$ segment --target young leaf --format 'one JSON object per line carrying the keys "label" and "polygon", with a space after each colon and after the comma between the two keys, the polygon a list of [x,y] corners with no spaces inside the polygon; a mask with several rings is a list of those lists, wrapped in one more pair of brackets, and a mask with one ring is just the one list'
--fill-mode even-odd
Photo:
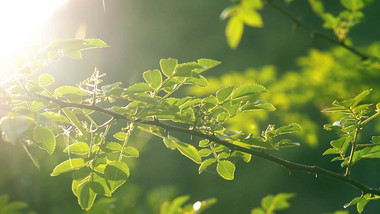
{"label": "young leaf", "polygon": [[219,175],[223,178],[227,180],[232,180],[234,179],[235,165],[231,162],[227,160],[221,160],[223,161],[219,161],[217,165],[217,171]]}
{"label": "young leaf", "polygon": [[232,95],[232,99],[234,99],[245,96],[258,93],[266,92],[268,90],[263,87],[263,86],[256,84],[250,84],[248,85],[244,85],[239,87],[234,91]]}
{"label": "young leaf", "polygon": [[176,147],[183,155],[187,157],[193,161],[198,164],[201,164],[202,161],[198,151],[195,147],[189,144],[178,141],[173,141]]}
{"label": "young leaf", "polygon": [[170,59],[161,59],[160,62],[161,71],[163,72],[165,76],[170,77],[171,77],[174,72],[176,67],[178,63],[178,61],[177,59],[173,59],[169,58]]}
{"label": "young leaf", "polygon": [[149,70],[144,72],[143,75],[144,80],[148,83],[150,87],[154,89],[158,89],[161,86],[162,82],[162,76],[160,71],[156,69],[154,70]]}
{"label": "young leaf", "polygon": [[88,154],[89,150],[89,147],[87,143],[83,142],[78,142],[73,144],[72,144],[68,146],[68,147],[64,149],[64,152],[69,152],[75,154],[81,155],[85,155]]}
{"label": "young leaf", "polygon": [[56,140],[53,132],[49,129],[42,126],[37,125],[34,129],[33,136],[33,138],[36,144],[40,146],[43,149],[47,151],[50,155],[54,152],[56,145]]}
{"label": "young leaf", "polygon": [[104,171],[105,179],[106,177],[111,192],[113,192],[119,187],[126,182],[126,181],[130,174],[128,165],[125,163],[121,161],[111,161],[106,167]]}
{"label": "young leaf", "polygon": [[79,169],[87,165],[82,158],[74,158],[65,161],[56,166],[51,174],[51,176],[56,176],[63,173]]}
{"label": "young leaf", "polygon": [[244,27],[243,20],[238,16],[234,16],[229,19],[229,20],[226,27],[225,32],[227,39],[227,41],[231,49],[236,49],[241,39],[243,33]]}

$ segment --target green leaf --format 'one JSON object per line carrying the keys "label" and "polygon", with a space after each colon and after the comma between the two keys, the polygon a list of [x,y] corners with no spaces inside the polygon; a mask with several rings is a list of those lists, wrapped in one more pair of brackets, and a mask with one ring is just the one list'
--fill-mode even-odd
{"label": "green leaf", "polygon": [[30,126],[33,122],[31,119],[23,116],[19,116],[17,117],[5,117],[1,118],[0,123],[0,128],[3,133],[3,138],[5,134],[6,136],[5,142],[6,141],[7,141],[13,144],[15,144],[18,139],[24,134],[24,132],[28,130]]}
{"label": "green leaf", "polygon": [[111,161],[106,167],[104,171],[104,174],[109,186],[109,187],[112,193],[113,192],[119,187],[126,182],[126,181],[130,174],[128,165],[125,163],[121,161]]}
{"label": "green leaf", "polygon": [[199,141],[199,147],[208,147],[210,143],[209,140],[203,140]]}
{"label": "green leaf", "polygon": [[362,0],[341,0],[341,4],[347,9],[354,11],[362,9],[365,5],[365,2]]}
{"label": "green leaf", "polygon": [[309,3],[312,9],[317,15],[321,15],[325,12],[324,5],[322,0],[309,0]]}
{"label": "green leaf", "polygon": [[94,202],[97,195],[93,190],[91,187],[91,183],[93,182],[84,182],[78,186],[77,194],[79,203],[82,208],[83,209],[87,211],[92,207]]}
{"label": "green leaf", "polygon": [[120,141],[124,142],[124,141],[127,136],[128,135],[124,132],[119,132],[115,134],[114,133],[113,137]]}
{"label": "green leaf", "polygon": [[101,149],[106,152],[112,152],[116,151],[120,152],[122,150],[122,146],[119,143],[115,142],[108,142],[106,143],[102,145],[101,144]]}
{"label": "green leaf", "polygon": [[243,8],[245,9],[240,10],[240,11],[239,15],[245,24],[251,27],[263,27],[263,23],[261,15],[257,12],[255,10],[249,9]]}
{"label": "green leaf", "polygon": [[208,82],[206,78],[201,75],[200,76],[196,78],[194,77],[189,77],[186,82],[187,83],[191,83],[201,87],[206,87],[208,86]]}
{"label": "green leaf", "polygon": [[212,150],[210,149],[204,148],[206,149],[203,149],[199,150],[199,154],[201,157],[205,157],[209,156],[212,152]]}
{"label": "green leaf", "polygon": [[49,85],[53,83],[54,83],[55,80],[53,76],[49,74],[43,74],[39,76],[38,80],[38,84],[40,87],[44,87]]}
{"label": "green leaf", "polygon": [[244,85],[239,87],[235,90],[234,91],[232,95],[232,99],[240,98],[241,97],[258,93],[266,92],[268,90],[263,87],[263,86],[256,84],[247,84],[249,85]]}
{"label": "green leaf", "polygon": [[137,93],[146,92],[151,90],[151,88],[148,84],[144,83],[137,83],[135,84],[130,86],[126,89],[126,93]]}
{"label": "green leaf", "polygon": [[53,132],[49,129],[42,126],[37,125],[34,129],[33,136],[35,143],[43,149],[47,151],[50,155],[54,152],[56,145],[56,140]]}
{"label": "green leaf", "polygon": [[89,153],[89,147],[87,143],[83,142],[78,142],[73,144],[72,144],[65,148],[64,151],[65,152],[69,152],[75,154],[81,155],[85,155]]}
{"label": "green leaf", "polygon": [[180,210],[182,205],[191,198],[189,197],[191,196],[185,195],[183,196],[182,196],[175,198],[168,209],[169,210],[165,213],[161,212],[161,214],[166,214],[166,213],[170,214],[174,214],[178,213],[178,210]]}
{"label": "green leaf", "polygon": [[236,49],[238,45],[239,44],[244,30],[244,26],[243,21],[239,16],[232,16],[228,21],[225,32],[227,40],[228,43],[231,49]]}
{"label": "green leaf", "polygon": [[217,171],[219,175],[223,178],[227,180],[232,180],[234,179],[235,165],[231,162],[227,160],[221,160],[223,161],[219,161],[217,165]]}
{"label": "green leaf", "polygon": [[173,59],[169,58],[170,59],[161,59],[160,62],[161,71],[163,72],[165,76],[170,77],[171,77],[174,72],[176,67],[178,63],[178,61],[177,59]]}
{"label": "green leaf", "polygon": [[217,99],[220,103],[224,101],[231,96],[232,92],[233,92],[234,86],[230,86],[230,87],[223,88],[217,91],[216,93],[216,97]]}
{"label": "green leaf", "polygon": [[65,161],[56,166],[51,174],[51,176],[56,176],[63,173],[79,169],[87,165],[82,158],[74,158]]}
{"label": "green leaf", "polygon": [[187,157],[193,161],[198,164],[201,164],[202,160],[200,155],[199,154],[198,150],[193,146],[189,144],[178,141],[173,141],[176,147],[181,153],[182,154]]}
{"label": "green leaf", "polygon": [[131,146],[128,146],[123,150],[122,154],[127,157],[137,157],[135,158],[139,157],[139,152],[138,150]]}
{"label": "green leaf", "polygon": [[198,59],[197,61],[199,65],[203,67],[203,69],[210,69],[220,64],[221,62],[216,60],[201,58],[202,59]]}
{"label": "green leaf", "polygon": [[69,102],[76,103],[80,103],[82,102],[82,98],[88,94],[80,89],[80,88],[72,86],[61,86],[54,91],[54,95],[56,98],[63,97],[69,101]]}
{"label": "green leaf", "polygon": [[176,69],[175,70],[175,74],[173,75],[180,77],[199,77],[199,75],[196,71],[201,69],[204,68],[200,65],[194,62],[187,62],[189,63],[185,63],[177,65]]}
{"label": "green leaf", "polygon": [[292,193],[280,193],[276,195],[273,200],[272,205],[273,206],[275,211],[282,210],[290,207],[290,204],[288,202],[289,199],[294,197],[296,195]]}
{"label": "green leaf", "polygon": [[199,174],[200,174],[205,170],[211,165],[216,162],[216,159],[214,158],[211,158],[204,160],[199,167]]}
{"label": "green leaf", "polygon": [[238,151],[234,151],[233,153],[232,151],[231,157],[240,157],[244,162],[249,163],[251,160],[252,155],[250,154]]}
{"label": "green leaf", "polygon": [[85,134],[87,131],[83,126],[81,122],[75,115],[74,113],[67,108],[63,108],[61,109],[62,111],[66,116],[74,125],[81,133],[81,134]]}
{"label": "green leaf", "polygon": [[372,89],[368,90],[366,90],[357,95],[354,99],[354,101],[351,106],[351,107],[355,107],[356,106],[372,91]]}
{"label": "green leaf", "polygon": [[144,80],[148,83],[150,87],[154,89],[158,89],[161,86],[162,82],[162,76],[160,71],[156,69],[154,70],[149,70],[144,72],[143,75]]}
{"label": "green leaf", "polygon": [[250,214],[265,214],[264,210],[260,208],[256,208],[252,210]]}
{"label": "green leaf", "polygon": [[275,134],[278,135],[286,134],[291,133],[298,132],[302,130],[301,126],[299,124],[295,123],[290,123],[292,124],[289,124],[285,126],[283,126],[275,130]]}

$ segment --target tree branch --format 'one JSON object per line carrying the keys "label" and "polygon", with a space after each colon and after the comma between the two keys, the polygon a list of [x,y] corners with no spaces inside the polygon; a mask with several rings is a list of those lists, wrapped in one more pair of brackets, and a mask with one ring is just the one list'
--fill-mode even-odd
{"label": "tree branch", "polygon": [[360,57],[361,60],[366,60],[370,59],[370,57],[364,54],[353,47],[348,45],[343,41],[338,40],[317,31],[311,27],[305,24],[299,20],[294,16],[287,11],[273,3],[272,0],[267,0],[268,5],[269,5],[273,8],[278,11],[282,14],[287,17],[296,24],[296,25],[301,27],[307,31],[314,37],[318,37],[322,39],[326,40],[334,44],[336,44],[344,48],[354,54]]}
{"label": "tree branch", "polygon": [[[252,149],[232,144],[229,142],[219,139],[217,136],[204,133],[197,130],[186,128],[179,127],[163,123],[157,120],[138,120],[134,122],[143,124],[152,125],[162,128],[169,131],[173,131],[178,133],[182,133],[198,137],[212,141],[218,144],[223,145],[232,150],[240,151],[246,153],[250,154],[254,156],[259,157],[278,164],[286,168],[291,171],[295,171],[296,170],[314,174],[317,175],[322,175],[331,178],[333,178],[348,184],[360,190],[364,193],[369,193],[377,195],[380,195],[380,189],[372,188],[362,183],[347,176],[324,169],[317,166],[305,165],[289,161],[269,154],[261,150]],[[34,97],[48,101],[56,104],[62,107],[71,107],[89,109],[94,110],[113,117],[113,118],[118,119],[126,120],[132,122],[126,115],[122,115],[108,110],[95,105],[79,104],[74,103],[70,103],[53,98],[37,94],[33,94]]]}

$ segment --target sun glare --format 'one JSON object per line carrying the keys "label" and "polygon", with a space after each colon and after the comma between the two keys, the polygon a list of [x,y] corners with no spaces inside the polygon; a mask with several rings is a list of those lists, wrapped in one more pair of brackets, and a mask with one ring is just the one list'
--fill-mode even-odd
{"label": "sun glare", "polygon": [[6,58],[23,51],[26,46],[38,43],[41,39],[41,32],[43,32],[42,26],[60,6],[67,2],[69,0],[0,0],[0,26],[1,30],[0,39],[1,46],[0,51],[0,61],[2,61]]}

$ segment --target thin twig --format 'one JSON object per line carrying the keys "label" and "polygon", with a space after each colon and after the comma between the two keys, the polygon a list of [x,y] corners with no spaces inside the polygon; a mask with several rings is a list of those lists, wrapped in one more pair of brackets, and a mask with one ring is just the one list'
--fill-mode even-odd
{"label": "thin twig", "polygon": [[313,38],[316,37],[326,40],[330,42],[338,45],[344,48],[354,54],[360,57],[360,59],[364,61],[370,59],[370,57],[357,50],[357,49],[353,47],[348,45],[343,41],[338,40],[317,31],[311,27],[302,22],[290,13],[282,8],[273,3],[272,0],[267,0],[268,5],[269,5],[273,8],[281,13],[292,21],[298,26],[303,28],[311,34]]}
{"label": "thin twig", "polygon": [[[137,123],[156,126],[164,129],[168,131],[172,131],[186,134],[191,136],[195,136],[212,141],[218,144],[223,145],[234,151],[239,151],[250,154],[254,156],[259,157],[278,164],[286,168],[291,171],[297,170],[317,175],[322,175],[327,177],[336,179],[343,182],[355,187],[360,190],[364,193],[369,193],[377,195],[380,195],[380,189],[372,188],[362,183],[347,176],[324,169],[317,166],[305,165],[293,162],[268,154],[262,150],[258,150],[239,146],[223,140],[219,139],[217,136],[204,133],[194,129],[188,128],[184,128],[171,125],[163,123],[158,120],[138,120],[133,122]],[[35,97],[41,99],[49,101],[58,105],[62,107],[69,107],[89,109],[94,110],[113,117],[113,118],[118,119],[126,120],[133,123],[126,115],[119,114],[100,107],[94,105],[71,103],[65,102],[54,98],[48,97],[42,95],[34,94]]]}

